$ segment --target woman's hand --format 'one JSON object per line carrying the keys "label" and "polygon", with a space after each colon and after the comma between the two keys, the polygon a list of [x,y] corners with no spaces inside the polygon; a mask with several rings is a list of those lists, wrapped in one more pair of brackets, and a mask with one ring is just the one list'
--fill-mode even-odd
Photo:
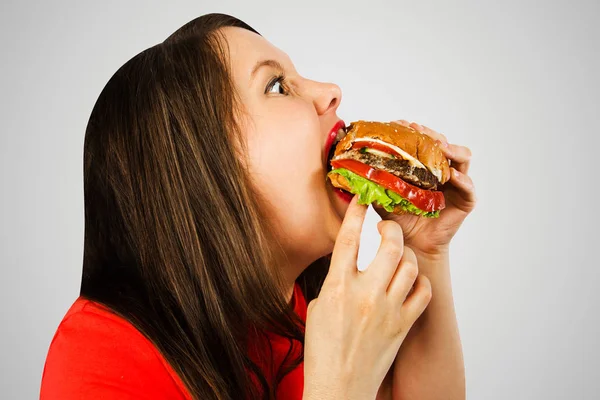
{"label": "woman's hand", "polygon": [[427,218],[409,214],[399,215],[388,212],[377,203],[373,203],[374,209],[385,220],[393,220],[400,224],[404,232],[404,242],[418,254],[429,256],[436,256],[447,253],[450,241],[457,231],[466,217],[475,208],[476,200],[474,185],[468,173],[471,156],[470,148],[453,144],[449,144],[445,136],[425,126],[403,120],[399,120],[394,122],[410,127],[435,139],[440,141],[440,147],[450,162],[450,180],[440,188],[445,197],[446,207],[440,213],[439,218]]}
{"label": "woman's hand", "polygon": [[377,254],[366,270],[358,271],[357,260],[361,231],[367,207],[358,203],[355,195],[348,208],[334,246],[329,271],[318,297],[309,303],[306,322],[304,370],[305,374],[304,399],[375,399],[380,386],[396,357],[401,344],[415,321],[423,313],[431,298],[431,287],[427,278],[418,274],[417,256],[409,247],[404,246],[402,229],[395,221],[380,221],[377,226],[381,236],[381,242]]}

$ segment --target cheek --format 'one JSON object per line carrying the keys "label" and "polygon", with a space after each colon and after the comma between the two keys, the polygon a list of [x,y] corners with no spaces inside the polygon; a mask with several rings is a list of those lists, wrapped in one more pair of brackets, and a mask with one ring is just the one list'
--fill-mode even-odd
{"label": "cheek", "polygon": [[323,140],[318,118],[315,112],[297,107],[293,110],[285,110],[272,107],[268,120],[264,112],[262,117],[254,120],[254,129],[249,139],[250,163],[254,180],[262,194],[266,196],[272,208],[271,213],[272,217],[287,237],[283,241],[296,244],[293,246],[305,246],[319,238],[318,230],[323,230],[323,223],[330,211],[330,202],[325,189],[325,172],[322,164],[321,155]]}
{"label": "cheek", "polygon": [[317,175],[323,175],[323,169],[320,160],[319,146],[316,135],[298,125],[274,124],[261,131],[254,142],[249,146],[250,154],[250,163],[255,181],[260,185],[261,189],[275,205],[279,203],[296,204],[308,200],[307,196],[314,191]]}
{"label": "cheek", "polygon": [[250,164],[255,174],[255,178],[270,195],[288,202],[300,197],[307,189],[316,174],[323,173],[321,162],[320,138],[321,136],[318,117],[313,109],[309,109],[303,102],[284,99],[274,99],[268,103],[269,107],[254,112],[254,128],[249,137]]}

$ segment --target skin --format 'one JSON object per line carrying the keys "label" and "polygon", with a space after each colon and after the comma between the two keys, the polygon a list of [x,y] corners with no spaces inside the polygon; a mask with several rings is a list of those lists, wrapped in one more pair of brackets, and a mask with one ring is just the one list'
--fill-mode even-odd
{"label": "skin", "polygon": [[[270,214],[280,229],[279,238],[287,258],[280,262],[289,287],[287,300],[291,300],[295,280],[305,268],[318,258],[331,254],[348,205],[335,194],[326,178],[326,168],[323,163],[324,147],[328,134],[339,118],[337,112],[342,96],[340,88],[334,84],[317,82],[300,76],[288,55],[259,35],[240,28],[224,28],[223,32],[229,45],[230,66],[235,87],[245,109],[238,121],[244,132],[249,150],[249,166],[257,185],[270,201]],[[451,177],[443,189],[447,205],[437,219],[387,213],[382,207],[374,206],[381,218],[396,221],[403,229],[405,246],[411,247],[417,256],[420,273],[428,277],[431,284],[432,299],[427,308],[411,329],[379,391],[376,399],[465,399],[464,365],[451,288],[449,262],[449,245],[452,238],[476,203],[475,190],[468,172],[472,152],[466,147],[448,143],[445,136],[425,126],[403,120],[398,121],[440,141],[440,146],[451,163]],[[252,77],[252,71],[257,62],[269,59],[281,63],[283,72],[271,66],[263,66]],[[268,87],[280,71],[286,76],[284,81]]]}
{"label": "skin", "polygon": [[[222,30],[229,45],[231,70],[233,81],[245,110],[238,122],[242,128],[248,145],[250,169],[259,189],[270,201],[270,214],[278,227],[285,227],[278,235],[288,259],[280,261],[289,286],[288,297],[291,301],[294,282],[305,268],[319,258],[331,254],[347,205],[331,191],[331,186],[326,180],[326,170],[323,162],[324,148],[329,132],[340,119],[336,113],[342,97],[341,89],[336,84],[317,82],[303,77],[299,74],[288,56],[261,36],[241,28],[227,27]],[[279,62],[284,69],[285,81],[268,88],[270,82],[279,75],[279,70],[271,66],[263,66],[252,76],[253,69],[257,62],[270,59]]]}
{"label": "skin", "polygon": [[474,185],[468,174],[472,154],[470,148],[449,143],[445,136],[426,126],[404,120],[397,120],[402,124],[413,128],[439,141],[440,147],[451,164],[451,177],[443,190],[446,201],[446,207],[437,219],[427,219],[409,215],[397,215],[389,213],[381,207],[373,207],[382,218],[396,221],[403,229],[406,244],[414,250],[417,256],[420,274],[425,275],[431,282],[432,298],[427,308],[411,328],[400,349],[393,365],[380,388],[377,399],[466,399],[466,388],[464,362],[453,299],[449,258],[449,243],[467,216],[473,211],[477,202]]}

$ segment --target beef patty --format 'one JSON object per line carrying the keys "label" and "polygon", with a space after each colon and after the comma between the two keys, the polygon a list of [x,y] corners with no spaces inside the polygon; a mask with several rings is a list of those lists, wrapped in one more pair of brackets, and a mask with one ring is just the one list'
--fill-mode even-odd
{"label": "beef patty", "polygon": [[340,155],[335,159],[354,159],[370,166],[376,169],[383,170],[392,174],[418,187],[425,189],[436,190],[439,183],[438,179],[428,169],[414,166],[407,160],[400,158],[388,158],[376,155],[368,152],[362,153],[357,149],[352,149]]}

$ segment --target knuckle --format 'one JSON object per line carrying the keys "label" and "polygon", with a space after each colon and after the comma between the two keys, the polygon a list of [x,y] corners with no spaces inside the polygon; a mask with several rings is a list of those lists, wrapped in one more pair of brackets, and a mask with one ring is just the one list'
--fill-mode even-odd
{"label": "knuckle", "polygon": [[464,188],[470,192],[472,192],[474,189],[474,185],[470,178],[467,176],[463,174],[459,179],[459,180],[464,187]]}
{"label": "knuckle", "polygon": [[382,237],[381,248],[382,253],[388,258],[396,259],[398,262],[404,253],[404,243],[402,229],[399,224],[393,221],[388,220],[381,223],[381,233]]}
{"label": "knuckle", "polygon": [[391,220],[383,220],[379,222],[382,236],[388,236],[398,238],[402,238],[403,230],[399,223]]}
{"label": "knuckle", "polygon": [[359,205],[357,202],[356,205],[360,208],[356,208],[350,209],[346,212],[344,219],[357,220],[362,220],[364,217],[366,209],[364,205]]}
{"label": "knuckle", "polygon": [[399,261],[402,256],[403,252],[403,248],[400,244],[390,241],[385,244],[383,251],[387,258],[394,259],[398,260]]}
{"label": "knuckle", "polygon": [[423,275],[419,275],[420,285],[420,290],[422,295],[424,299],[428,302],[431,300],[432,296],[432,289],[431,284],[429,280],[426,276]]}
{"label": "knuckle", "polygon": [[404,250],[403,261],[407,263],[412,263],[418,266],[418,262],[416,254],[413,249],[405,245]]}
{"label": "knuckle", "polygon": [[343,233],[338,240],[340,244],[344,246],[344,247],[357,248],[359,244],[359,238],[357,238],[355,234],[349,233]]}
{"label": "knuckle", "polygon": [[399,247],[402,249],[404,245],[403,231],[399,224],[393,221],[385,221],[385,223],[381,225],[381,232],[382,242]]}
{"label": "knuckle", "polygon": [[468,182],[470,190],[473,192],[474,195],[475,190],[475,186],[473,181],[469,176],[468,178]]}
{"label": "knuckle", "polygon": [[432,298],[432,294],[431,290],[425,290],[423,294],[424,302],[429,304]]}
{"label": "knuckle", "polygon": [[419,275],[419,272],[417,264],[413,263],[408,263],[404,266],[405,270],[405,273],[407,277],[410,281],[415,282]]}

